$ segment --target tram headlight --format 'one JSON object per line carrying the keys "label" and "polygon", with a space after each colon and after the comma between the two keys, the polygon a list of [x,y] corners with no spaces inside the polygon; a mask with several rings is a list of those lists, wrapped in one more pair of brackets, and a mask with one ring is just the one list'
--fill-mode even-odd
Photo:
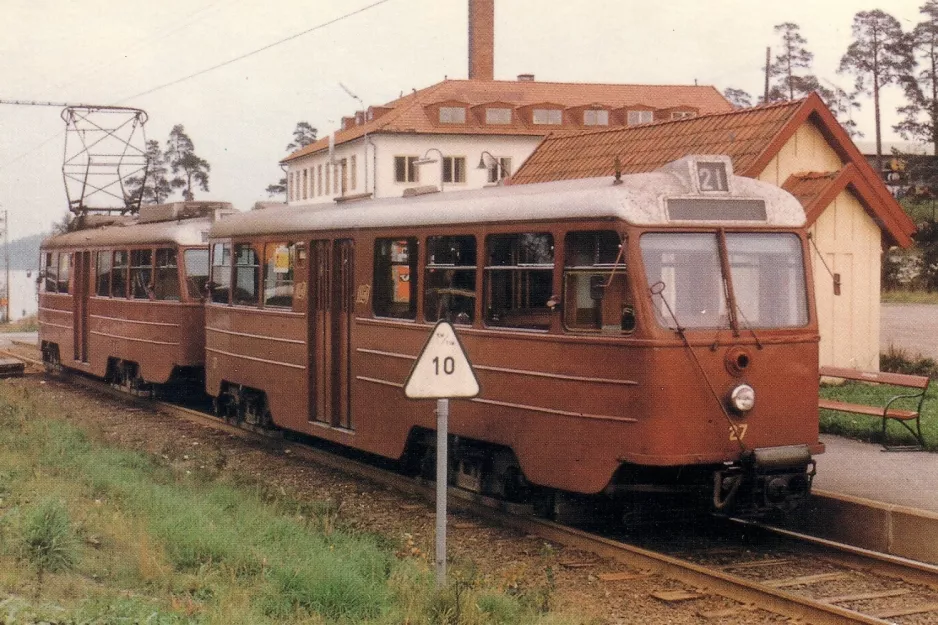
{"label": "tram headlight", "polygon": [[734,388],[730,394],[729,401],[731,407],[735,410],[741,413],[750,411],[754,407],[755,401],[755,392],[753,388],[747,384],[740,384]]}

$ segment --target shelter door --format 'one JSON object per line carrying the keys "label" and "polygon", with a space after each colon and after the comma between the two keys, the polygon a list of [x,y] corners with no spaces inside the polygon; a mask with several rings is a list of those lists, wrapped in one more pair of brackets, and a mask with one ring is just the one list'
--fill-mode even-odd
{"label": "shelter door", "polygon": [[350,239],[312,241],[310,247],[310,261],[311,275],[309,289],[310,294],[309,329],[311,359],[309,372],[310,419],[336,427],[352,429],[350,398],[350,334],[352,308],[352,275],[354,264],[354,245]]}
{"label": "shelter door", "polygon": [[73,267],[74,276],[73,285],[73,330],[74,360],[82,362],[88,362],[88,347],[89,299],[90,285],[92,281],[91,272],[91,252],[74,252]]}

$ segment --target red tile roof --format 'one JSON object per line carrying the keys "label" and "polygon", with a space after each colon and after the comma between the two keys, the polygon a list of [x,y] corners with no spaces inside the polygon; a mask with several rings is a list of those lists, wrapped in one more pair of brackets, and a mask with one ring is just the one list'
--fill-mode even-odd
{"label": "red tile roof", "polygon": [[[614,109],[632,106],[644,109],[692,109],[704,114],[729,111],[733,108],[714,87],[686,85],[634,85],[521,81],[445,80],[434,85],[401,97],[378,108],[382,113],[370,121],[337,131],[334,139],[337,145],[374,133],[483,134],[543,136],[558,127],[523,123],[517,114],[519,109],[534,104],[549,102],[569,108],[598,104]],[[470,107],[488,103],[508,103],[514,107],[515,121],[509,125],[487,125],[482,123],[440,124],[428,115],[424,107],[445,102],[461,102]],[[328,148],[329,138],[325,137],[287,156],[282,162],[288,162]],[[474,114],[470,109],[467,119]]]}
{"label": "red tile roof", "polygon": [[524,184],[578,178],[614,175],[617,157],[623,174],[647,172],[690,154],[724,154],[731,157],[736,175],[757,177],[802,124],[812,122],[847,166],[838,172],[807,173],[789,179],[785,184],[805,205],[810,225],[839,191],[849,186],[892,243],[909,246],[915,226],[820,98],[813,94],[802,100],[639,126],[549,135],[509,180],[508,184]]}

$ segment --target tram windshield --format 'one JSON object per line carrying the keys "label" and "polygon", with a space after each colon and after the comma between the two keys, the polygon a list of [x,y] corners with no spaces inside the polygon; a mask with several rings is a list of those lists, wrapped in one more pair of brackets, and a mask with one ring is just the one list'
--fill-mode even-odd
{"label": "tram windshield", "polygon": [[[729,274],[724,281],[720,254],[720,237],[715,233],[648,233],[641,237],[640,243],[649,287],[661,283],[663,287],[659,295],[653,296],[657,320],[662,326],[673,328],[729,329],[734,319],[742,328],[767,328],[802,327],[808,323],[807,300],[801,243],[797,235],[785,233],[727,233],[725,237]],[[734,303],[729,302],[729,293],[733,293]]]}

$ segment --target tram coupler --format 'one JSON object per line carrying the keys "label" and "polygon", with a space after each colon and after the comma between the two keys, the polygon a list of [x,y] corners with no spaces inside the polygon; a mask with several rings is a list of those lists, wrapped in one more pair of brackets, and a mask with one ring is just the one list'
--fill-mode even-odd
{"label": "tram coupler", "polygon": [[715,510],[722,512],[732,510],[758,515],[775,510],[789,510],[794,508],[809,496],[817,465],[811,457],[808,447],[803,445],[786,446],[753,449],[741,456],[739,462],[713,472],[713,496],[712,503]]}

